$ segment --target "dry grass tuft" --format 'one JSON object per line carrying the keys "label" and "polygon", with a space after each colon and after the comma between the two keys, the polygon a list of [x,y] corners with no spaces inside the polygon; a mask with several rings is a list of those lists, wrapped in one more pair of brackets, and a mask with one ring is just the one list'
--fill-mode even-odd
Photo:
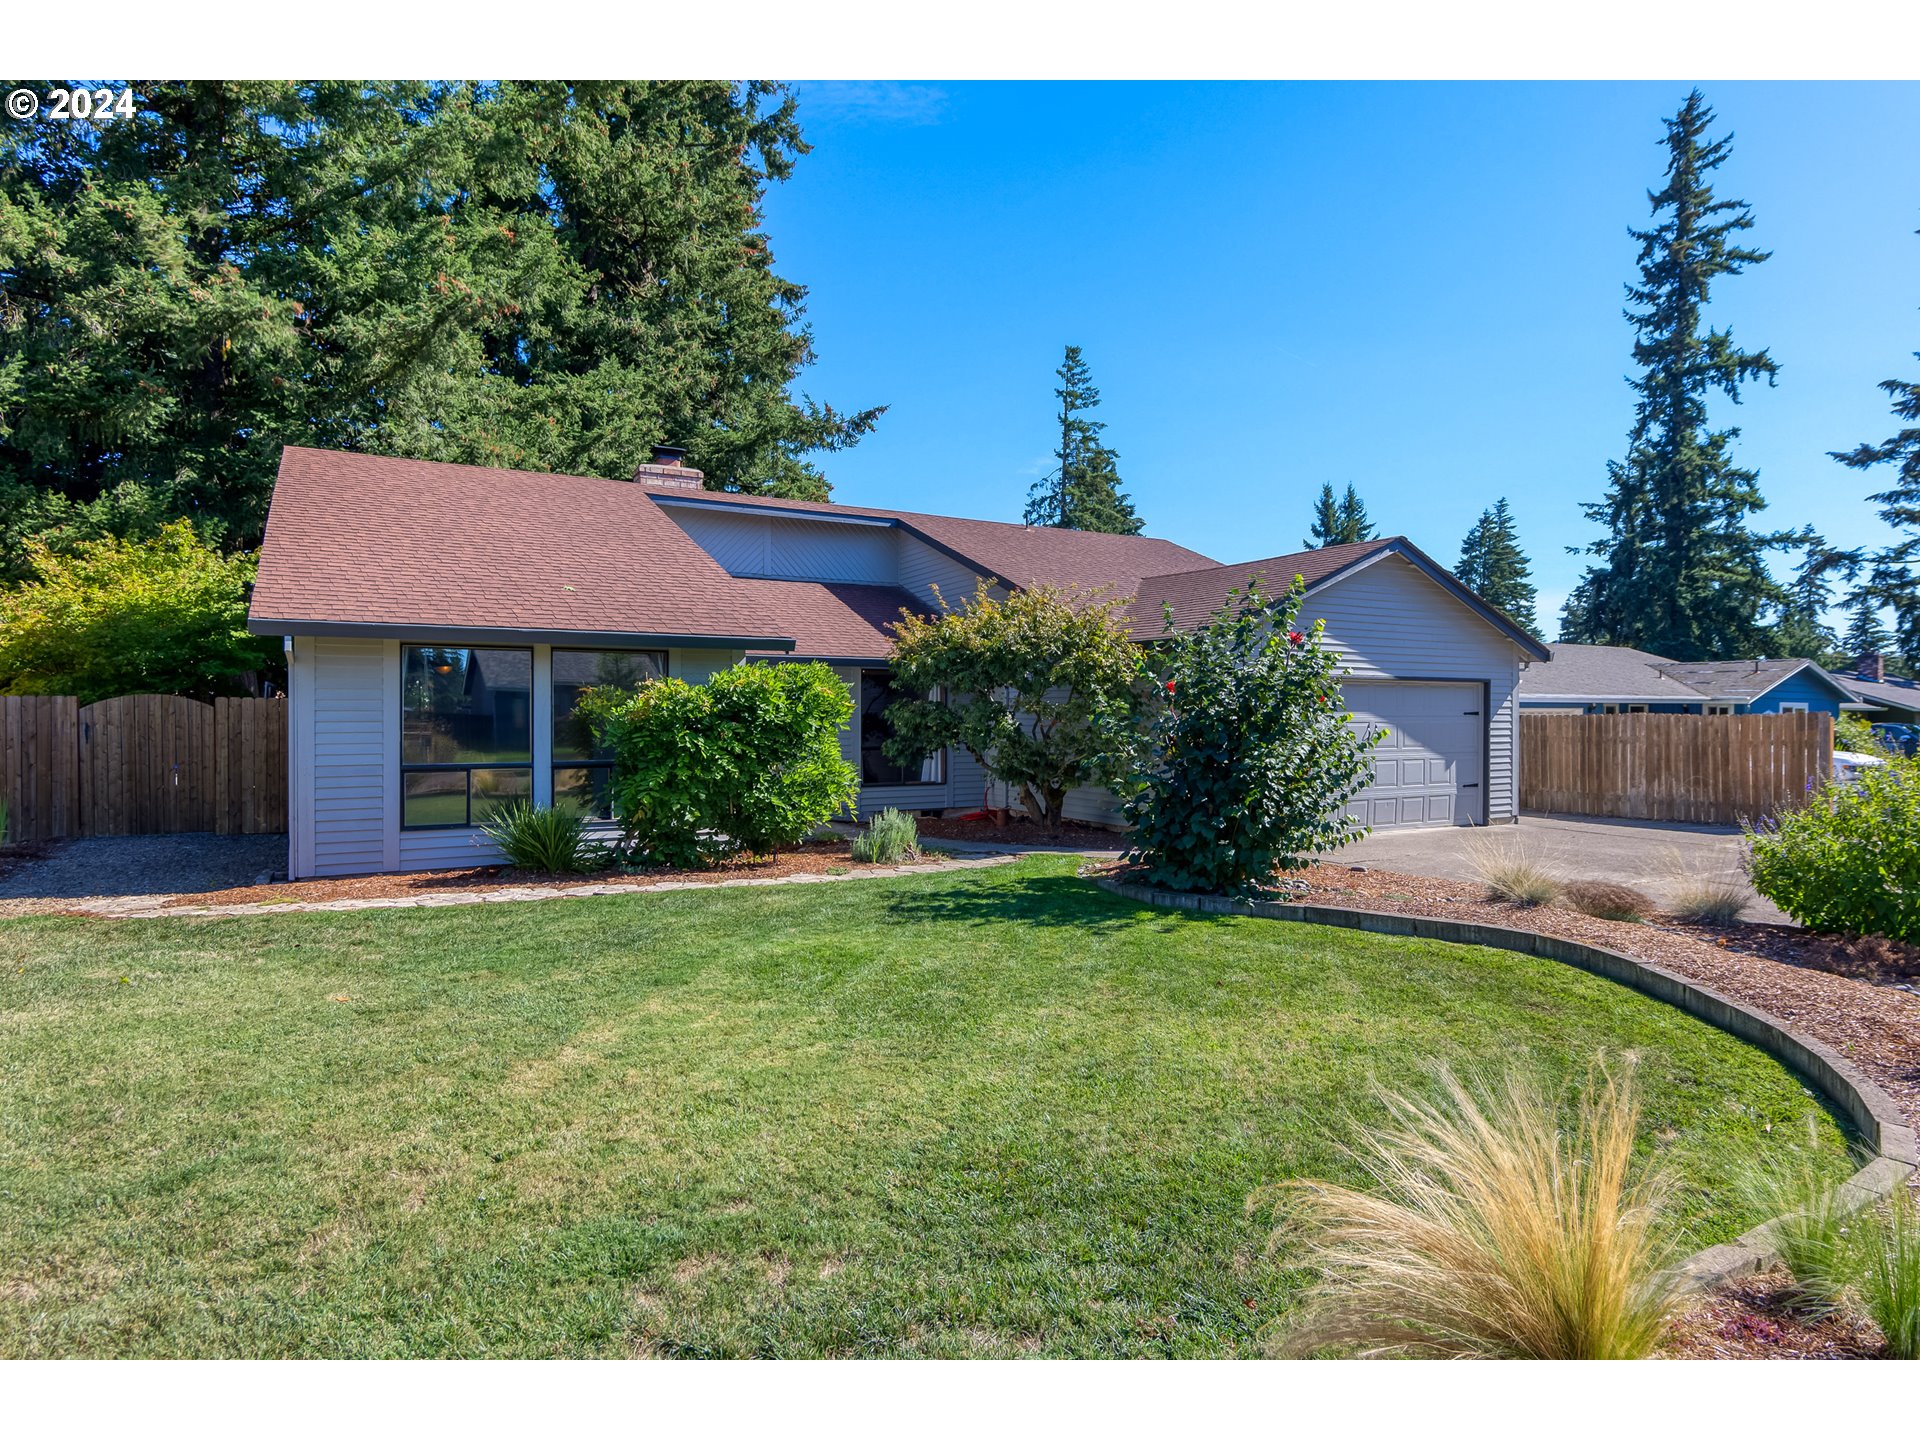
{"label": "dry grass tuft", "polygon": [[1685,923],[1725,927],[1738,923],[1749,902],[1745,886],[1740,881],[1731,878],[1719,879],[1702,878],[1683,881],[1672,893],[1666,912]]}
{"label": "dry grass tuft", "polygon": [[1628,886],[1609,881],[1580,880],[1568,882],[1561,887],[1562,898],[1574,908],[1595,918],[1616,921],[1637,922],[1646,920],[1656,912],[1654,901],[1643,893]]}
{"label": "dry grass tuft", "polygon": [[1490,898],[1526,906],[1536,906],[1549,903],[1560,893],[1560,881],[1542,863],[1516,852],[1510,847],[1483,837],[1477,837],[1467,844],[1469,861],[1477,878],[1486,886]]}
{"label": "dry grass tuft", "polygon": [[1292,1238],[1286,1220],[1302,1229],[1306,1259],[1323,1277],[1299,1319],[1279,1337],[1280,1353],[1355,1352],[1364,1355],[1585,1359],[1646,1357],[1661,1340],[1679,1299],[1671,1247],[1655,1234],[1669,1186],[1663,1172],[1635,1174],[1631,1156],[1639,1113],[1630,1072],[1618,1076],[1601,1063],[1575,1102],[1555,1103],[1537,1078],[1517,1070],[1481,1093],[1442,1070],[1440,1102],[1384,1094],[1392,1122],[1367,1136],[1356,1152],[1378,1188],[1364,1192],[1310,1180],[1279,1186],[1280,1246]]}

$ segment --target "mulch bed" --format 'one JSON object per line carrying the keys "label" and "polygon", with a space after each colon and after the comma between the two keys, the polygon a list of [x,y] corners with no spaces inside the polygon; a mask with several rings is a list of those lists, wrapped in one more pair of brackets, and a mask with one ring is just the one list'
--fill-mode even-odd
{"label": "mulch bed", "polygon": [[[556,876],[499,865],[404,873],[300,880],[173,896],[164,903],[169,907],[262,903],[319,902],[356,899],[392,899],[533,885],[631,884],[639,889],[666,879],[697,883],[749,878],[766,879],[876,868],[853,861],[846,841],[813,842],[772,857],[741,857],[704,870],[691,871],[662,867],[604,870],[590,873]],[[927,864],[943,857],[923,857]]]}
{"label": "mulch bed", "polygon": [[1707,1296],[1681,1316],[1673,1328],[1664,1353],[1679,1359],[1868,1359],[1882,1357],[1885,1343],[1876,1328],[1858,1317],[1842,1313],[1822,1315],[1797,1312],[1791,1279],[1782,1271],[1773,1271],[1736,1281]]}
{"label": "mulch bed", "polygon": [[1051,827],[1036,824],[1022,817],[1011,817],[1006,825],[997,825],[988,820],[922,818],[917,821],[919,833],[925,839],[947,839],[1018,845],[1060,845],[1086,849],[1114,850],[1124,847],[1125,837],[1114,831],[1078,822],[1066,821]]}

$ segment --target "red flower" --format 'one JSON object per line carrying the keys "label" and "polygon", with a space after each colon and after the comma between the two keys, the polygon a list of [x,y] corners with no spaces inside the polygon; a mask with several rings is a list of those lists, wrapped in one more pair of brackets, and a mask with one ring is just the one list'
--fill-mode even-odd
{"label": "red flower", "polygon": [[1173,694],[1176,688],[1174,680],[1168,680],[1165,684],[1165,689],[1168,694]]}
{"label": "red flower", "polygon": [[1288,631],[1288,637],[1290,642],[1296,646],[1303,645],[1305,637],[1301,632],[1295,631]]}

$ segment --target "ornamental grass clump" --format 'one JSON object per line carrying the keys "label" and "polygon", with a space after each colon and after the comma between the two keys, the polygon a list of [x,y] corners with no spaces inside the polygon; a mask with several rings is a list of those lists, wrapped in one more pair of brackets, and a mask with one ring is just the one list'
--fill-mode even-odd
{"label": "ornamental grass clump", "polygon": [[1624,922],[1641,922],[1653,915],[1656,908],[1654,902],[1643,893],[1628,886],[1609,881],[1591,880],[1576,880],[1561,886],[1561,896],[1570,907],[1595,918]]}
{"label": "ornamental grass clump", "polygon": [[1539,862],[1496,843],[1479,837],[1468,843],[1467,852],[1470,865],[1492,899],[1529,907],[1549,904],[1560,892],[1560,880]]}
{"label": "ornamental grass clump", "polygon": [[1573,1102],[1555,1102],[1539,1078],[1517,1068],[1489,1087],[1471,1088],[1443,1069],[1437,1102],[1385,1092],[1389,1124],[1368,1132],[1353,1152],[1373,1182],[1365,1191],[1307,1179],[1278,1186],[1276,1249],[1293,1248],[1321,1277],[1299,1317],[1277,1337],[1280,1353],[1571,1359],[1642,1358],[1654,1352],[1676,1307],[1680,1283],[1670,1267],[1676,1253],[1660,1228],[1671,1184],[1664,1170],[1636,1168],[1632,1150],[1639,1115],[1631,1072],[1616,1073],[1601,1063]]}
{"label": "ornamental grass clump", "polygon": [[917,821],[911,814],[889,807],[872,817],[865,831],[854,837],[851,843],[851,858],[860,863],[893,864],[918,858],[918,840]]}
{"label": "ornamental grass clump", "polygon": [[1889,1359],[1920,1360],[1920,1201],[1910,1189],[1901,1189],[1875,1214],[1873,1224],[1865,1228],[1865,1253],[1859,1284],[1864,1307],[1884,1335]]}
{"label": "ornamental grass clump", "polygon": [[1323,621],[1305,631],[1295,628],[1305,589],[1298,575],[1283,595],[1263,596],[1257,579],[1194,632],[1176,632],[1168,609],[1168,636],[1142,663],[1142,679],[1151,681],[1154,699],[1123,809],[1133,833],[1129,858],[1149,883],[1173,890],[1256,897],[1273,889],[1276,872],[1306,867],[1317,856],[1367,834],[1367,829],[1344,806],[1371,778],[1368,753],[1379,737],[1359,734],[1341,697],[1339,656],[1324,644]]}
{"label": "ornamental grass clump", "polygon": [[609,858],[606,849],[588,836],[586,815],[579,806],[566,802],[541,807],[523,799],[498,808],[479,828],[482,835],[496,845],[514,867],[552,874],[586,873],[604,866]]}

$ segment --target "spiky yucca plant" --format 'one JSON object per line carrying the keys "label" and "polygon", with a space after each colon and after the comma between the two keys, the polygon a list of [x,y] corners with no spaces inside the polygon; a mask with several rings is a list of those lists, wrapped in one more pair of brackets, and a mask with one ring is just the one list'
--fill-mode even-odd
{"label": "spiky yucca plant", "polygon": [[1277,1339],[1280,1353],[1583,1359],[1646,1357],[1660,1341],[1679,1296],[1673,1248],[1658,1226],[1671,1184],[1663,1171],[1637,1171],[1631,1158],[1638,1113],[1631,1072],[1617,1073],[1600,1062],[1575,1102],[1556,1103],[1536,1076],[1518,1069],[1493,1084],[1472,1088],[1442,1069],[1438,1102],[1383,1093],[1390,1120],[1354,1148],[1376,1187],[1363,1192],[1319,1181],[1292,1181],[1278,1188],[1276,1243],[1304,1242],[1304,1258],[1322,1277],[1298,1318]]}

